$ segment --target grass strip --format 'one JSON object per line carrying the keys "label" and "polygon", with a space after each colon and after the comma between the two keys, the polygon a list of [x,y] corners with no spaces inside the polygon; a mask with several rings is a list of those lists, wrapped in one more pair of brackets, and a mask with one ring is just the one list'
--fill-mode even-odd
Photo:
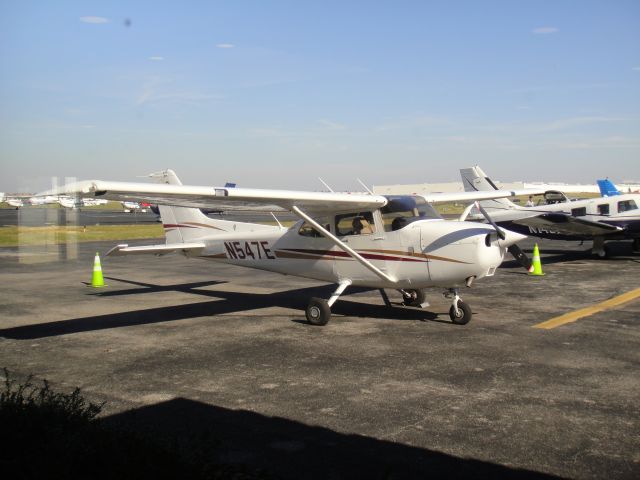
{"label": "grass strip", "polygon": [[0,247],[11,247],[29,245],[42,245],[83,242],[152,238],[163,238],[163,228],[161,224],[146,224],[142,225],[101,225],[75,226],[10,226],[0,227]]}

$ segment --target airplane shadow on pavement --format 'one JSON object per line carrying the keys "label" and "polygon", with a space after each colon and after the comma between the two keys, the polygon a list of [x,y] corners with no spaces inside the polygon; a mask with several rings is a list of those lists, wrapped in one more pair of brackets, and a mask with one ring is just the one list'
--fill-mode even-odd
{"label": "airplane shadow on pavement", "polygon": [[521,470],[487,462],[457,457],[440,452],[360,435],[342,433],[323,427],[310,425],[280,417],[272,417],[245,410],[233,410],[184,398],[175,399],[103,418],[102,422],[109,427],[135,431],[164,441],[168,444],[190,453],[198,460],[226,465],[240,465],[251,470],[266,472],[269,477],[287,479],[401,479],[424,478],[492,479],[551,479],[556,477],[528,470]]}
{"label": "airplane shadow on pavement", "polygon": [[[0,331],[0,337],[16,339],[34,339],[98,330],[175,321],[193,318],[239,313],[263,308],[276,307],[295,309],[300,311],[298,322],[305,319],[304,309],[311,297],[329,298],[335,287],[335,285],[317,286],[271,293],[243,293],[201,288],[227,282],[207,281],[187,284],[159,285],[110,277],[104,279],[135,285],[135,288],[116,290],[102,291],[92,294],[101,297],[113,297],[171,291],[176,291],[204,296],[213,300],[203,302],[151,308],[47,322],[4,329]],[[333,305],[332,311],[336,315],[385,319],[423,321],[429,320],[437,321],[438,315],[428,311],[412,308],[390,308],[382,303],[378,305],[351,301],[346,295]],[[350,293],[370,291],[371,289],[352,287]]]}

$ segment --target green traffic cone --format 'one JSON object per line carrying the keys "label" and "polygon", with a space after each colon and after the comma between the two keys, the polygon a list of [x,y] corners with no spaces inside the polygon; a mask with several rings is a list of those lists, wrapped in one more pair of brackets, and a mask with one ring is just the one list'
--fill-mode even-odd
{"label": "green traffic cone", "polygon": [[532,260],[532,264],[529,270],[529,275],[542,276],[544,275],[542,268],[539,250],[537,242],[534,246]]}
{"label": "green traffic cone", "polygon": [[104,282],[99,254],[100,253],[96,252],[94,263],[92,279],[91,283],[91,287],[97,288],[106,286]]}

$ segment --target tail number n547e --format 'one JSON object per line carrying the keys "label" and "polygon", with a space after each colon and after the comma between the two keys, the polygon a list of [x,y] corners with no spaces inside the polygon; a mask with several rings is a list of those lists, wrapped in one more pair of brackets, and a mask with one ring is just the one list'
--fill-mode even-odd
{"label": "tail number n547e", "polygon": [[225,247],[228,259],[254,259],[252,260],[261,259],[276,259],[271,250],[267,241],[256,241],[246,242],[235,241],[233,242],[224,242]]}

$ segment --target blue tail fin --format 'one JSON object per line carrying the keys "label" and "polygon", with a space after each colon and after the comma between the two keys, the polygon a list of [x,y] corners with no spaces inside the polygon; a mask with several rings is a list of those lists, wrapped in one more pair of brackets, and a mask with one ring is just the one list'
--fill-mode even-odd
{"label": "blue tail fin", "polygon": [[608,179],[602,180],[597,180],[597,184],[598,184],[601,196],[606,197],[620,195],[621,193],[613,183]]}

